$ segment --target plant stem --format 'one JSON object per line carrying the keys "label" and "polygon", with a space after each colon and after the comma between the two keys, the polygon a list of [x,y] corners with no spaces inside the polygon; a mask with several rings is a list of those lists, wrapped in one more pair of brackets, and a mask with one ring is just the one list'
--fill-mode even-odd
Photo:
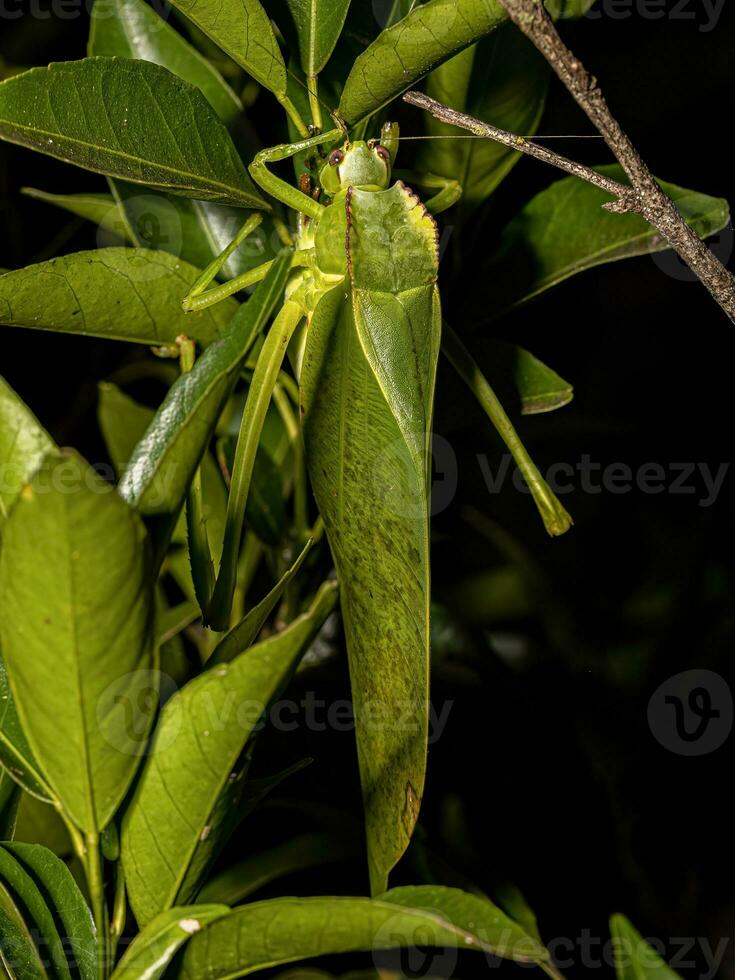
{"label": "plant stem", "polygon": [[551,962],[539,962],[539,967],[553,980],[565,980],[564,974]]}
{"label": "plant stem", "polygon": [[126,895],[125,880],[121,865],[118,861],[116,870],[115,891],[113,910],[110,926],[109,943],[110,956],[109,960],[111,968],[114,963],[118,944],[125,927],[127,909],[126,904]]}
{"label": "plant stem", "polygon": [[108,966],[111,961],[109,957],[109,938],[106,903],[104,892],[103,858],[101,853],[98,833],[83,835],[71,820],[59,803],[55,803],[54,807],[66,826],[76,856],[83,866],[92,907],[92,912],[97,934],[98,980],[106,980],[108,973]]}
{"label": "plant stem", "polygon": [[315,130],[320,131],[323,129],[323,122],[318,93],[318,76],[312,75],[308,75],[306,80],[308,92],[312,123]]}
{"label": "plant stem", "polygon": [[627,197],[618,209],[617,202],[611,202],[607,210],[634,210],[641,214],[660,234],[697,276],[730,319],[735,323],[735,278],[688,225],[674,204],[660,187],[640,155],[609,109],[596,80],[566,46],[540,0],[499,0],[512,20],[542,54],[579,106],[602,136],[627,175],[637,201],[636,208],[630,208]]}
{"label": "plant stem", "polygon": [[467,349],[457,335],[448,325],[444,323],[442,341],[442,350],[475,396],[511,453],[530,490],[548,533],[554,537],[565,533],[573,523],[571,518],[534,464],[498,398]]}
{"label": "plant stem", "polygon": [[309,130],[297,109],[287,95],[278,96],[279,101],[298,131],[299,135],[303,138],[309,138],[310,134]]}
{"label": "plant stem", "polygon": [[99,980],[105,980],[108,975],[109,957],[109,927],[104,890],[103,859],[100,850],[98,834],[88,833],[85,838],[85,868],[93,915],[97,932],[97,946],[98,976]]}
{"label": "plant stem", "polygon": [[57,800],[53,805],[57,813],[61,818],[67,830],[75,853],[78,858],[86,868],[86,847],[84,838],[68,816],[60,803]]}
{"label": "plant stem", "polygon": [[615,196],[617,200],[603,206],[618,213],[640,210],[637,195],[632,188],[542,146],[533,142],[528,139],[479,120],[467,114],[450,108],[420,92],[412,91],[404,94],[404,101],[427,111],[442,122],[467,130],[478,136],[488,138],[580,178]]}

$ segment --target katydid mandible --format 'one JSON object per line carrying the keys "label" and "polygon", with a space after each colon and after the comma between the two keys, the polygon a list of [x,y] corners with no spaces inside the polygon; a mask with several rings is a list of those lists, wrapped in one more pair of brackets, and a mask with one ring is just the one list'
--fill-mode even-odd
{"label": "katydid mandible", "polygon": [[[303,436],[310,477],[338,573],[355,711],[357,743],[367,827],[368,859],[373,894],[385,890],[388,874],[410,842],[423,792],[428,724],[429,623],[429,484],[431,415],[441,331],[441,314],[438,287],[438,230],[432,214],[451,205],[462,192],[457,182],[432,175],[409,175],[420,185],[438,190],[425,205],[403,181],[390,182],[398,140],[397,125],[386,124],[379,140],[349,142],[340,129],[260,152],[249,167],[252,177],[267,193],[299,214],[285,302],[269,331],[255,369],[234,466],[223,554],[207,617],[215,629],[227,626],[243,523],[243,501],[247,495],[260,429],[288,345],[299,378]],[[184,301],[185,310],[200,309],[266,277],[270,262],[228,283],[210,286],[221,265],[262,219],[251,217],[230,247],[208,268]],[[337,144],[320,164],[317,194],[293,187],[273,174],[267,165],[325,145]]]}

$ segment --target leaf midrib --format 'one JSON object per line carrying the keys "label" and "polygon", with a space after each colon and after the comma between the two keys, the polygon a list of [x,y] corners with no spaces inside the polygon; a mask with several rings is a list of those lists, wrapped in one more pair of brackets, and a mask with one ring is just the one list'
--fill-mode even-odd
{"label": "leaf midrib", "polygon": [[77,606],[76,598],[75,573],[74,561],[72,554],[70,525],[71,519],[67,499],[63,498],[63,506],[66,518],[64,532],[67,549],[70,589],[71,629],[72,651],[74,662],[73,674],[77,693],[82,734],[82,745],[84,761],[84,773],[86,777],[87,804],[95,829],[99,831],[93,787],[93,780],[84,708],[83,688],[80,665],[80,651],[77,616],[73,614]]}
{"label": "leaf midrib", "polygon": [[[569,278],[575,271],[586,271],[597,264],[599,259],[605,256],[610,256],[607,263],[629,258],[642,257],[647,252],[637,252],[631,253],[623,250],[643,245],[657,234],[655,228],[649,227],[636,235],[589,253],[583,262],[569,262],[558,268],[554,273],[541,279],[533,292],[514,302],[514,306],[534,297],[539,293]],[[695,223],[709,220],[719,214],[719,210],[712,207],[709,211],[690,217],[685,216],[684,220],[690,228],[696,231],[694,227]],[[671,247],[667,245],[661,251],[667,251]]]}
{"label": "leaf midrib", "polygon": [[[193,858],[201,841],[201,834],[209,819],[223,790],[226,785],[233,767],[236,763],[243,749],[227,757],[232,760],[223,769],[224,774],[217,784],[216,790],[212,796],[208,798],[206,816],[201,824],[197,820],[197,831],[196,836],[192,835],[193,841],[192,845],[185,850],[185,859],[178,874],[174,878],[173,885],[166,895],[167,908],[175,907],[176,899],[190,869]],[[154,756],[162,788],[167,795],[171,796],[158,763],[157,756]],[[188,707],[182,707],[185,722],[190,716]],[[204,674],[202,680],[210,680],[211,678]],[[189,730],[194,732],[196,728],[192,726]],[[218,683],[217,687],[222,687],[222,683]],[[231,670],[227,669],[227,677]]]}
{"label": "leaf midrib", "polygon": [[[160,171],[191,179],[191,186],[186,184],[174,185],[196,190],[208,187],[222,188],[231,197],[234,190],[240,200],[257,201],[245,191],[230,184],[225,184],[213,178],[200,177],[187,171],[177,170],[165,164],[149,160],[83,140],[77,138],[73,139],[58,133],[24,125],[4,119],[0,119],[0,125],[9,126],[21,132],[36,133],[40,136],[53,137],[63,145],[83,147],[101,152],[116,159],[127,160],[149,166],[153,166]],[[111,175],[138,184],[156,186],[140,178],[136,178],[124,173]],[[5,136],[11,142],[35,148],[35,144]],[[63,158],[67,162],[78,165],[77,161]],[[164,188],[169,185],[161,184]],[[45,148],[42,152],[49,152]]]}
{"label": "leaf midrib", "polygon": [[[371,908],[378,908],[413,916],[436,923],[441,929],[465,940],[460,948],[471,948],[497,955],[499,947],[486,942],[478,935],[453,923],[443,915],[424,909],[395,903],[366,898],[361,900],[369,904]],[[254,972],[303,959],[303,954],[285,958],[274,958],[266,963],[260,962],[243,970],[238,968],[233,972],[212,975],[208,980],[237,980]],[[238,909],[233,910],[232,915],[254,911],[256,908],[274,904],[272,899],[247,904],[242,910]],[[542,957],[511,957],[511,962],[532,963],[540,962]],[[276,899],[280,908],[292,901],[296,908],[303,908],[303,902],[298,899]],[[327,901],[350,903],[355,901],[354,897],[326,897]],[[190,978],[191,974],[187,968],[186,974]]]}
{"label": "leaf midrib", "polygon": [[[242,111],[242,105],[235,93],[214,68],[193,46],[188,45],[185,39],[178,35],[175,37],[183,43],[183,47],[187,49],[187,53],[200,69],[210,76],[221,92],[225,94],[238,111]],[[135,59],[140,57],[135,44],[130,22],[128,18],[118,11],[118,22],[121,27],[130,52],[130,58]],[[172,44],[176,43],[172,39]],[[143,60],[152,60],[147,58]],[[160,62],[151,62],[157,64]]]}

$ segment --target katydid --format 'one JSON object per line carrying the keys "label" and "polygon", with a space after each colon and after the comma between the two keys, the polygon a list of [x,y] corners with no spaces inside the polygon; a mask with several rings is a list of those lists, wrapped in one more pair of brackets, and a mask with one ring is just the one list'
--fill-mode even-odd
{"label": "katydid", "polygon": [[[249,167],[252,178],[275,199],[299,214],[287,261],[291,269],[284,300],[258,356],[245,406],[233,468],[222,556],[214,587],[205,544],[200,538],[189,548],[205,595],[204,618],[217,631],[229,628],[247,496],[264,418],[288,350],[297,375],[306,463],[338,573],[349,660],[366,825],[371,889],[378,894],[411,839],[423,792],[428,724],[430,566],[429,557],[430,435],[434,386],[442,329],[438,286],[439,240],[434,214],[454,204],[462,193],[458,181],[431,174],[404,174],[412,183],[436,191],[424,204],[402,179],[390,184],[399,137],[397,125],[385,124],[379,140],[352,140],[340,129],[261,151]],[[522,470],[551,533],[562,533],[569,519],[542,480],[499,403],[459,339],[446,327],[445,352],[492,419]],[[272,261],[228,282],[211,285],[226,260],[263,219],[250,217],[233,243],[206,269],[182,303],[186,310],[201,310],[269,276]],[[267,165],[329,144],[328,154],[320,155],[317,186],[308,178],[296,188],[272,173]]]}
{"label": "katydid", "polygon": [[[431,213],[453,204],[461,191],[456,181],[430,175],[417,179],[438,192],[425,204],[400,180],[390,185],[398,139],[397,125],[385,125],[379,140],[349,142],[340,129],[258,153],[249,170],[261,188],[299,214],[286,299],[266,338],[254,372],[233,470],[226,535],[219,575],[206,613],[209,624],[222,630],[228,623],[246,500],[260,429],[284,356],[300,323],[307,322],[303,347],[294,358],[299,374],[303,435],[311,480],[339,576],[355,709],[358,749],[365,806],[372,891],[381,891],[411,837],[423,791],[428,719],[429,604],[429,439],[441,320],[438,287],[438,230]],[[231,282],[210,286],[222,263],[260,220],[251,217],[232,246],[208,268],[184,301],[185,309],[200,309],[265,277],[269,263]],[[268,170],[268,164],[328,144],[337,144],[322,161],[317,194],[293,187]]]}

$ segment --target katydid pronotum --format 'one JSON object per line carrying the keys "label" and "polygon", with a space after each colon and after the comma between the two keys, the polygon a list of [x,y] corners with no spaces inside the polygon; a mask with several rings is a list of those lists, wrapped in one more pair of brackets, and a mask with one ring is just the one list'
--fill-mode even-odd
{"label": "katydid pronotum", "polygon": [[[225,262],[262,221],[260,214],[249,218],[228,248],[204,271],[182,303],[187,312],[202,309],[273,275],[285,260],[290,270],[284,301],[262,345],[252,377],[232,473],[222,557],[215,579],[204,531],[195,516],[200,512],[196,480],[188,502],[192,565],[206,621],[220,631],[229,625],[247,496],[261,428],[287,351],[299,382],[303,440],[311,483],[337,569],[350,668],[359,760],[365,807],[372,892],[384,890],[389,872],[410,842],[422,795],[428,732],[430,440],[435,375],[443,331],[438,287],[439,235],[433,215],[456,203],[462,191],[457,181],[431,174],[407,173],[390,185],[399,138],[397,125],[385,124],[379,139],[350,141],[342,128],[261,151],[249,167],[252,178],[273,198],[299,215],[284,256],[230,281],[212,285]],[[489,404],[472,362],[458,338],[445,328],[445,351],[488,410],[515,455],[520,442],[498,403]],[[305,178],[297,189],[274,174],[267,166],[305,152],[312,153],[315,179]],[[435,192],[425,203],[403,181]]]}

